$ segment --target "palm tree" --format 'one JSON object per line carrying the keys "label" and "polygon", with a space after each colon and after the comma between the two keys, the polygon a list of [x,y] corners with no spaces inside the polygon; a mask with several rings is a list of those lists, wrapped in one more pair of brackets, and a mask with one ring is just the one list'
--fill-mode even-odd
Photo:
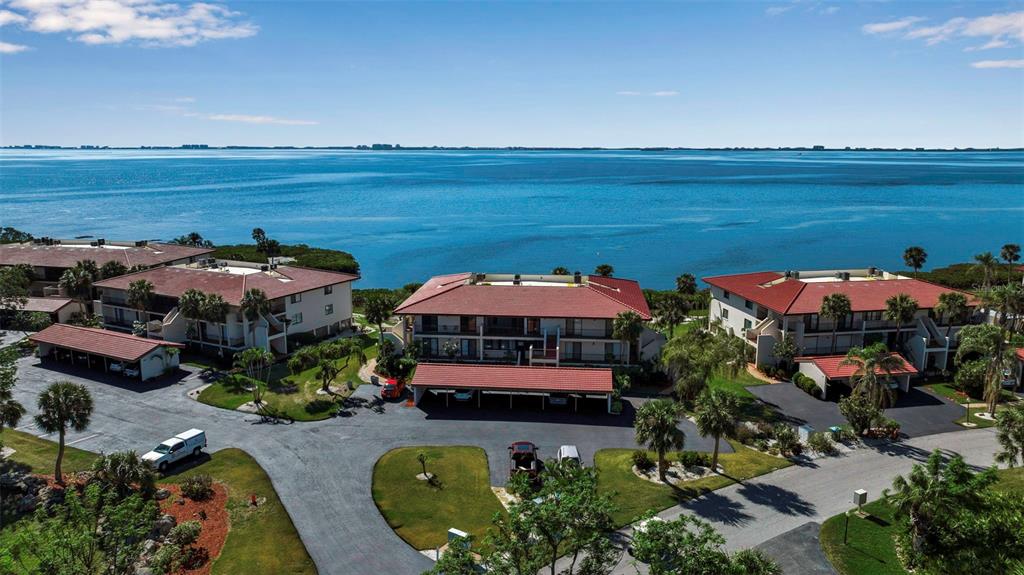
{"label": "palm tree", "polygon": [[58,281],[58,286],[62,289],[73,299],[78,302],[82,314],[86,314],[85,301],[91,298],[93,278],[84,268],[77,266],[65,270]]}
{"label": "palm tree", "polygon": [[996,311],[998,323],[1004,327],[1012,329],[1013,326],[1008,325],[1010,321],[1023,311],[1024,289],[1020,286],[1009,284],[1005,285],[997,285],[989,289],[980,292],[979,297],[986,308]]}
{"label": "palm tree", "polygon": [[623,362],[628,364],[629,351],[629,347],[632,343],[637,341],[644,329],[642,318],[636,313],[632,311],[625,311],[617,314],[613,322],[612,336],[622,342],[622,356]]}
{"label": "palm tree", "polygon": [[112,491],[120,498],[126,497],[132,493],[133,486],[137,486],[144,497],[151,495],[155,489],[155,476],[149,464],[138,456],[135,451],[123,451],[100,456],[93,462],[92,470],[95,479]]}
{"label": "palm tree", "polygon": [[201,339],[200,334],[197,334],[195,327],[198,320],[202,319],[206,300],[208,296],[203,292],[193,288],[189,288],[184,291],[178,300],[178,307],[179,313],[188,321],[187,335],[188,339],[197,338]]}
{"label": "palm tree", "polygon": [[903,324],[912,321],[918,308],[918,303],[914,298],[907,294],[903,293],[899,293],[888,298],[885,303],[885,309],[883,312],[883,318],[887,321],[891,321],[895,323],[896,331],[896,347],[901,349],[901,329]]}
{"label": "palm tree", "polygon": [[601,264],[596,267],[594,273],[600,276],[605,277],[610,277],[614,274],[614,269],[612,265],[608,264]]}
{"label": "palm tree", "polygon": [[339,368],[333,360],[325,358],[321,360],[318,366],[319,368],[319,376],[322,386],[322,391],[326,393],[330,393],[330,385],[339,374],[340,370]]}
{"label": "palm tree", "polygon": [[562,266],[558,266],[552,269],[551,275],[572,275],[568,268]]}
{"label": "palm tree", "polygon": [[259,408],[262,404],[262,389],[259,383],[268,384],[270,369],[273,363],[273,355],[269,352],[262,348],[252,347],[234,355],[234,366],[245,370],[247,376],[254,381],[251,389],[254,404]]}
{"label": "palm tree", "polygon": [[1011,346],[1007,345],[1004,331],[1001,327],[991,324],[965,326],[959,333],[960,344],[956,353],[955,360],[958,365],[968,358],[978,355],[986,362],[984,398],[990,415],[995,416],[995,411],[1002,394],[1002,383],[1005,371],[1011,369],[1015,361],[1015,351]]}
{"label": "palm tree", "polygon": [[735,394],[719,389],[706,390],[698,399],[695,415],[695,422],[698,430],[702,436],[712,436],[715,440],[712,463],[712,470],[716,472],[718,465],[720,438],[734,429],[736,420],[739,415],[740,407],[738,398]]}
{"label": "palm tree", "polygon": [[974,259],[976,263],[973,267],[974,270],[980,270],[983,274],[984,280],[983,287],[989,288],[998,267],[998,261],[994,255],[990,252],[985,252],[980,254],[975,255]]}
{"label": "palm tree", "polygon": [[379,333],[379,341],[382,345],[384,338],[383,324],[393,315],[395,303],[390,295],[386,293],[374,293],[367,297],[364,306],[364,313],[365,317],[368,322],[377,326]]}
{"label": "palm tree", "polygon": [[57,484],[64,485],[61,466],[65,448],[65,437],[68,427],[79,433],[88,427],[93,409],[93,399],[85,386],[65,381],[59,381],[47,387],[39,396],[37,405],[39,413],[34,418],[37,427],[48,433],[58,433],[58,450],[56,460],[54,477]]}
{"label": "palm tree", "polygon": [[90,259],[84,259],[76,262],[75,267],[79,268],[89,275],[92,282],[97,281],[100,277],[100,269],[95,261]]}
{"label": "palm tree", "polygon": [[906,265],[914,270],[914,274],[916,278],[918,272],[924,265],[927,259],[927,254],[923,247],[916,246],[911,246],[904,250],[903,259]]}
{"label": "palm tree", "polygon": [[845,358],[839,365],[855,367],[855,371],[850,380],[855,392],[866,396],[875,407],[883,409],[891,405],[893,396],[885,381],[878,376],[885,374],[884,380],[891,378],[893,373],[903,367],[904,361],[901,357],[890,352],[883,343],[879,342],[865,348],[855,347],[849,350]]}
{"label": "palm tree", "polygon": [[1012,281],[1013,275],[1012,265],[1020,260],[1020,253],[1021,249],[1019,244],[1014,244],[1010,243],[1002,246],[1000,253],[1000,257],[1008,264],[1009,269],[1009,280]]}
{"label": "palm tree", "polygon": [[262,317],[269,313],[271,305],[269,300],[264,292],[257,288],[250,288],[244,293],[240,303],[240,308],[242,315],[248,320],[251,336],[251,340],[250,345],[255,346],[255,334],[256,322]]}
{"label": "palm tree", "polygon": [[107,279],[120,276],[128,273],[128,268],[120,262],[115,260],[110,260],[102,265],[99,270],[99,277],[102,279]]}
{"label": "palm tree", "polygon": [[852,313],[852,304],[848,296],[842,293],[833,293],[823,297],[819,313],[820,316],[829,319],[832,323],[831,353],[835,355],[836,347],[836,336],[840,323]]}
{"label": "palm tree", "polygon": [[17,401],[13,397],[13,390],[17,380],[16,376],[17,372],[17,368],[12,357],[9,361],[0,357],[0,427],[5,426],[12,428],[16,427],[21,418],[26,412],[25,408]]}
{"label": "palm tree", "polygon": [[667,464],[665,454],[670,450],[682,450],[685,444],[685,434],[678,429],[681,409],[673,400],[662,399],[647,402],[637,409],[634,423],[635,431],[635,439],[638,444],[657,453],[659,478],[664,482],[666,478]]}
{"label": "palm tree", "polygon": [[685,321],[689,307],[688,302],[680,295],[676,293],[668,293],[661,301],[658,309],[659,321],[667,330],[668,336],[672,336],[676,326]]}
{"label": "palm tree", "polygon": [[215,324],[218,336],[218,344],[223,345],[224,328],[226,317],[230,310],[230,306],[220,294],[213,293],[206,296],[200,308],[200,315],[205,322]]}
{"label": "palm tree", "polygon": [[131,307],[137,310],[138,316],[145,326],[146,335],[148,338],[148,319],[146,311],[154,296],[154,285],[149,281],[145,279],[140,279],[130,282],[126,294],[126,303]]}
{"label": "palm tree", "polygon": [[942,292],[938,298],[938,303],[934,310],[948,322],[946,336],[948,338],[952,327],[953,321],[957,318],[963,317],[968,311],[967,298],[962,292]]}
{"label": "palm tree", "polygon": [[676,283],[676,291],[681,294],[686,295],[691,295],[696,293],[696,279],[694,275],[689,273],[684,273],[677,277],[675,281]]}
{"label": "palm tree", "polygon": [[1019,464],[1024,465],[1024,403],[1019,402],[1004,409],[997,417],[997,439],[1002,449],[995,457],[996,462],[1012,468]]}

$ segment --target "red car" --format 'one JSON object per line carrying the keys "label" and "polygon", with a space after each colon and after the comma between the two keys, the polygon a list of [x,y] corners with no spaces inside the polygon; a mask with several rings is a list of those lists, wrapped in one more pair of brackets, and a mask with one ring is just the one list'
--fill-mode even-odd
{"label": "red car", "polygon": [[538,449],[536,445],[527,441],[517,441],[508,447],[510,462],[510,477],[520,474],[525,474],[532,480],[536,481],[539,475],[541,462],[538,455]]}
{"label": "red car", "polygon": [[382,387],[380,395],[384,399],[397,399],[401,398],[405,390],[405,385],[403,381],[389,378]]}

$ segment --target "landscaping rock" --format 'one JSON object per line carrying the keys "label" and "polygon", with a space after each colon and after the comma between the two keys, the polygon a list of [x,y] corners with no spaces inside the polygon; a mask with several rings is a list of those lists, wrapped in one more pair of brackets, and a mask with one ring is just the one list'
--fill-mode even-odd
{"label": "landscaping rock", "polygon": [[159,500],[157,501],[163,500],[169,497],[171,493],[166,489],[161,488],[156,490],[154,494],[154,499]]}
{"label": "landscaping rock", "polygon": [[153,532],[157,534],[161,538],[166,536],[176,525],[176,520],[173,516],[164,514],[154,522]]}

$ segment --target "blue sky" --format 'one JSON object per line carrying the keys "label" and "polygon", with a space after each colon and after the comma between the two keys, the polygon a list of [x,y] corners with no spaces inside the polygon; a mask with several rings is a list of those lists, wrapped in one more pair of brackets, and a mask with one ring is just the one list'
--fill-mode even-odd
{"label": "blue sky", "polygon": [[383,142],[406,145],[663,146],[1024,146],[1024,2],[771,2],[661,3],[229,2],[210,4],[148,0],[0,0],[0,144],[177,145],[187,143],[266,145],[342,145]]}

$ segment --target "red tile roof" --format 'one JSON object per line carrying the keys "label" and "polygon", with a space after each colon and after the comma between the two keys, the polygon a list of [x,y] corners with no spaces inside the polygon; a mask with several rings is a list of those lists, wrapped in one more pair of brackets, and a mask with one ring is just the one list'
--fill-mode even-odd
{"label": "red tile roof", "polygon": [[416,370],[410,386],[428,388],[460,388],[511,391],[598,393],[612,393],[612,369],[518,366],[498,365],[464,364],[420,363]]}
{"label": "red tile roof", "polygon": [[[834,356],[823,356],[805,357],[795,358],[799,362],[810,362],[817,366],[828,379],[844,379],[852,377],[857,371],[858,367],[854,365],[840,365],[846,359],[846,355],[836,355]],[[891,372],[893,376],[904,375],[910,375],[917,374],[918,370],[899,354],[894,352],[891,355],[898,357],[902,362],[902,367]],[[876,368],[876,374],[882,374],[886,372]]]}
{"label": "red tile roof", "polygon": [[110,261],[117,261],[128,267],[136,265],[153,266],[162,265],[210,253],[213,249],[150,242],[147,246],[109,247],[103,248],[72,244],[50,245],[27,243],[0,245],[0,265],[10,265],[25,264],[42,267],[71,268],[79,261],[88,259],[94,261],[100,266]]}
{"label": "red tile roof", "polygon": [[135,362],[158,347],[184,347],[183,344],[145,338],[101,329],[63,324],[54,324],[28,337],[34,343],[44,343],[128,362]]}
{"label": "red tile roof", "polygon": [[155,268],[102,281],[96,283],[96,287],[126,290],[131,282],[142,279],[152,282],[155,294],[176,298],[191,287],[209,294],[218,293],[231,305],[238,306],[244,293],[249,289],[256,288],[263,290],[270,300],[328,286],[356,280],[359,276],[335,272],[290,266],[278,266],[274,271],[240,274],[206,269],[171,266]]}
{"label": "red tile roof", "polygon": [[29,312],[53,313],[72,303],[74,301],[68,298],[46,297],[30,297],[26,299],[26,305],[17,307],[19,310]]}
{"label": "red tile roof", "polygon": [[[703,278],[706,283],[731,292],[772,310],[785,314],[799,314],[818,313],[824,296],[835,293],[843,293],[850,298],[852,311],[857,312],[885,310],[885,301],[890,297],[902,293],[907,294],[917,300],[919,309],[929,309],[937,306],[939,294],[957,290],[915,279],[897,279],[858,281],[806,282],[791,278],[772,283],[783,278],[782,274],[775,272],[750,273]],[[976,305],[978,300],[971,294],[964,292],[970,305]]]}
{"label": "red tile roof", "polygon": [[615,318],[620,312],[633,311],[646,320],[651,319],[650,310],[637,281],[599,276],[588,276],[581,286],[491,285],[477,285],[469,282],[472,273],[435,276],[397,307],[396,313],[411,315],[448,315],[606,319]]}

